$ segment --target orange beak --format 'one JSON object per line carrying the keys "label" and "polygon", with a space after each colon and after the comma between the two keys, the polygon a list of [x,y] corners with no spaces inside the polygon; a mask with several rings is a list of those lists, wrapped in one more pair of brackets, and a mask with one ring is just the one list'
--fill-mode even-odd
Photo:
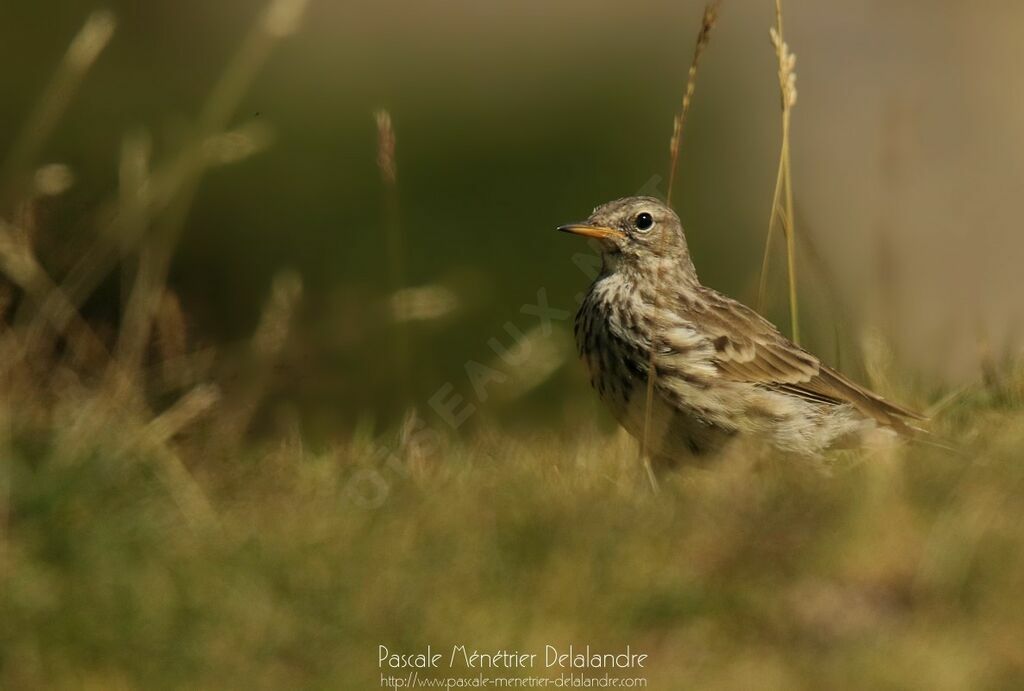
{"label": "orange beak", "polygon": [[557,230],[574,234],[586,237],[601,239],[622,239],[626,236],[622,232],[616,229],[594,226],[583,224],[569,224],[558,227]]}

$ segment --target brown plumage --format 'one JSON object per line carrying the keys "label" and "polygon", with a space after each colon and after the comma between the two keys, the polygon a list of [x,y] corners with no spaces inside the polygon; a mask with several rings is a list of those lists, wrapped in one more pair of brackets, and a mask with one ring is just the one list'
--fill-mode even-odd
{"label": "brown plumage", "polygon": [[[577,313],[575,332],[579,353],[587,367],[593,385],[620,423],[639,440],[645,438],[653,456],[672,461],[714,450],[736,437],[755,437],[779,449],[813,457],[833,447],[857,442],[866,433],[879,428],[908,433],[912,421],[923,417],[886,400],[835,371],[779,333],[773,325],[751,309],[699,283],[678,217],[671,209],[651,197],[631,197],[599,206],[585,223],[564,226],[559,229],[600,240],[604,265]],[[655,368],[653,405],[648,415],[646,400],[648,371]]]}

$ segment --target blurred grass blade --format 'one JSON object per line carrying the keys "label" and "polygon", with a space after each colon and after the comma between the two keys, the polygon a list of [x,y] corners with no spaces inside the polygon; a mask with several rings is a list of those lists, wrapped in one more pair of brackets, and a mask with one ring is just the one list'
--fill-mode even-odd
{"label": "blurred grass blade", "polygon": [[28,180],[24,177],[26,169],[31,167],[42,146],[51,133],[70,102],[85,75],[112,38],[116,25],[115,15],[108,11],[97,11],[90,15],[81,29],[71,42],[61,62],[34,109],[26,120],[24,128],[15,139],[11,150],[4,162],[2,170],[4,208],[17,202],[23,194]]}
{"label": "blurred grass blade", "polygon": [[[384,190],[384,221],[387,247],[386,254],[390,293],[396,296],[402,294],[405,284],[405,241],[402,228],[397,180],[396,135],[390,112],[385,109],[379,109],[374,114],[377,130],[377,140],[378,146],[377,163]],[[397,319],[393,322],[392,335],[392,347],[397,385],[401,393],[401,406],[411,405],[410,377],[412,369],[410,361],[411,347],[409,330],[405,319]]]}
{"label": "blurred grass blade", "polygon": [[119,365],[131,374],[138,371],[149,336],[172,256],[207,161],[204,149],[212,137],[223,131],[246,91],[278,42],[296,30],[306,5],[305,0],[272,0],[246,38],[213,89],[199,117],[195,139],[199,146],[186,146],[175,162],[183,171],[180,185],[173,191],[174,201],[141,251],[135,282],[130,292],[116,350]]}

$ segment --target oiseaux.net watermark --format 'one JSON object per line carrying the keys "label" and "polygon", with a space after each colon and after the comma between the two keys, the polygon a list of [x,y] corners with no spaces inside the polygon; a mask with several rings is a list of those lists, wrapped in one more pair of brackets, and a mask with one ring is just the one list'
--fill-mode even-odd
{"label": "oiseaux.net watermark", "polygon": [[[509,320],[502,325],[503,335],[488,338],[485,345],[507,369],[491,366],[476,358],[465,360],[463,371],[472,393],[472,401],[457,391],[453,381],[444,382],[426,401],[428,407],[451,431],[458,431],[490,397],[489,387],[510,382],[516,371],[528,362],[534,351],[529,334],[538,332],[541,337],[551,337],[556,323],[564,323],[570,319],[575,310],[552,306],[545,287],[537,288],[535,302],[523,304],[518,311],[521,318],[516,322]],[[387,500],[393,480],[408,477],[409,470],[396,448],[380,443],[371,454],[371,464],[356,469],[346,482],[343,492],[345,499],[357,506],[371,509],[381,507]],[[441,436],[418,415],[411,419],[403,434],[403,446],[417,449],[426,456],[440,446]],[[596,240],[588,242],[589,252],[576,252],[571,257],[571,262],[591,281],[597,277],[601,267],[600,248]],[[658,196],[661,177],[654,175],[636,194]],[[583,292],[576,295],[577,303],[582,302]]]}

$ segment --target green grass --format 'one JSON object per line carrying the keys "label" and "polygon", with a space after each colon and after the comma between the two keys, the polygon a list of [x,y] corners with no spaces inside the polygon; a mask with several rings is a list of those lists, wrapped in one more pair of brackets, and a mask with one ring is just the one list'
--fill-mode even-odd
{"label": "green grass", "polygon": [[[0,589],[0,682],[2,688],[115,687],[377,688],[377,644],[403,651],[465,643],[481,649],[542,650],[547,643],[648,652],[650,688],[996,688],[1024,684],[1019,642],[1024,639],[1024,505],[1022,501],[1024,423],[1017,392],[970,394],[942,418],[947,434],[966,441],[966,457],[916,447],[843,456],[827,473],[747,453],[731,454],[710,469],[664,475],[657,495],[648,488],[631,443],[588,433],[575,440],[506,438],[494,433],[451,444],[427,457],[400,451],[389,465],[365,441],[320,454],[278,447],[217,455],[198,432],[184,443],[183,456],[216,515],[209,523],[190,523],[160,476],[160,459],[126,449],[115,435],[95,430],[58,449],[60,434],[37,436],[17,427],[7,453]],[[362,479],[372,467],[388,485],[384,501],[371,509],[357,498],[371,495]]]}

